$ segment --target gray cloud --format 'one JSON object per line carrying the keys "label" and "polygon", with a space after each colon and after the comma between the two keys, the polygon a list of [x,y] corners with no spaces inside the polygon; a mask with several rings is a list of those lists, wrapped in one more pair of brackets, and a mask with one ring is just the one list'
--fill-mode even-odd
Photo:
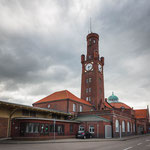
{"label": "gray cloud", "polygon": [[140,1],[140,0],[123,1],[119,0],[112,1],[108,0],[95,1],[89,0],[90,1],[59,0],[53,1],[47,0],[43,2],[37,0],[27,1],[19,0],[9,1],[0,1],[0,16],[1,20],[0,27],[0,97],[2,100],[27,104],[31,104],[37,100],[58,90],[68,89],[76,95],[80,97],[81,67],[80,60],[80,56],[82,53],[86,53],[86,36],[88,32],[89,24],[89,18],[92,17],[92,30],[100,35],[100,54],[105,57],[105,96],[107,97],[114,91],[122,101],[136,108],[145,108],[147,104],[150,104],[148,99],[150,87],[150,82],[149,78],[150,74],[149,68],[150,46],[149,38],[150,40],[150,2],[147,0]]}

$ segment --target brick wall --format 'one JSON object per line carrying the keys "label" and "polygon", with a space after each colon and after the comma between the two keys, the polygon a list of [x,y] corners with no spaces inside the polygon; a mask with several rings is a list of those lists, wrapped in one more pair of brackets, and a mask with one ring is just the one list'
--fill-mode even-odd
{"label": "brick wall", "polygon": [[44,108],[48,108],[48,105],[50,105],[50,109],[59,110],[65,112],[75,113],[73,111],[73,104],[77,105],[76,106],[76,112],[79,112],[80,111],[80,107],[81,105],[83,109],[81,110],[86,111],[92,111],[90,110],[94,107],[87,105],[86,105],[82,103],[81,103],[71,100],[67,99],[69,100],[59,100],[45,103],[35,104],[32,106]]}
{"label": "brick wall", "polygon": [[[49,120],[50,121],[46,120],[30,120],[32,119],[28,120],[29,119],[23,120],[19,120],[13,119],[12,122],[11,134],[12,138],[16,138],[20,137],[25,138],[32,138],[37,139],[35,138],[44,139],[53,139],[54,137],[54,133],[52,132],[50,132],[50,125],[53,125],[54,123],[53,121]],[[77,123],[61,121],[56,121],[56,125],[63,125],[64,127],[64,134],[62,135],[58,135],[57,131],[55,134],[57,139],[58,138],[75,137],[76,133],[77,133],[78,125]],[[21,130],[21,124],[25,124],[26,123],[39,123],[39,132],[37,133],[25,133],[27,132],[21,133],[22,128]],[[47,134],[43,133],[40,133],[41,128],[40,127],[41,124],[48,125],[48,132]],[[73,132],[70,132],[70,125],[73,125]]]}
{"label": "brick wall", "polygon": [[8,119],[6,118],[0,118],[0,138],[4,138],[7,137],[7,133],[8,123]]}

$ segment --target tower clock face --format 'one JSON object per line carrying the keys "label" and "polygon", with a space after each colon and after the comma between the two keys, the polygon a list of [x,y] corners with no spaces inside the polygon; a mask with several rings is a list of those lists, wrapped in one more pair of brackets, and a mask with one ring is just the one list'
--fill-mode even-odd
{"label": "tower clock face", "polygon": [[88,65],[87,63],[85,67],[86,71],[90,71],[93,67],[94,66],[90,63],[88,63]]}
{"label": "tower clock face", "polygon": [[99,63],[98,65],[98,69],[101,73],[102,71],[102,67]]}

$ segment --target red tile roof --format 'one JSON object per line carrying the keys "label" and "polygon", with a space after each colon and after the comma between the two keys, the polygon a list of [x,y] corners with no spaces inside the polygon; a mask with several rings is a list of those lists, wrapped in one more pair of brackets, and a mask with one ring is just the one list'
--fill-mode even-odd
{"label": "red tile roof", "polygon": [[109,103],[105,101],[104,104],[106,107],[111,108],[113,107],[109,104]]}
{"label": "red tile roof", "polygon": [[64,91],[59,91],[52,94],[34,103],[35,104],[46,102],[60,100],[68,99],[73,100],[77,102],[78,102],[88,105],[92,106],[90,103],[85,100],[81,99],[77,97],[67,90],[62,90]]}
{"label": "red tile roof", "polygon": [[135,117],[138,118],[147,118],[147,109],[137,109],[139,110],[135,110]]}
{"label": "red tile roof", "polygon": [[110,105],[116,108],[120,108],[123,107],[127,109],[131,109],[132,108],[127,105],[121,102],[117,102],[119,103],[110,103]]}

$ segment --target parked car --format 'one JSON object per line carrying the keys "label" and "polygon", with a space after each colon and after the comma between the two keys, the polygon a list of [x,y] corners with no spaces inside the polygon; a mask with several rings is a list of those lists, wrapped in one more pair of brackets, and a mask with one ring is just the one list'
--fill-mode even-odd
{"label": "parked car", "polygon": [[87,131],[78,131],[76,135],[76,138],[80,138],[84,139],[88,138],[92,138],[92,134]]}

